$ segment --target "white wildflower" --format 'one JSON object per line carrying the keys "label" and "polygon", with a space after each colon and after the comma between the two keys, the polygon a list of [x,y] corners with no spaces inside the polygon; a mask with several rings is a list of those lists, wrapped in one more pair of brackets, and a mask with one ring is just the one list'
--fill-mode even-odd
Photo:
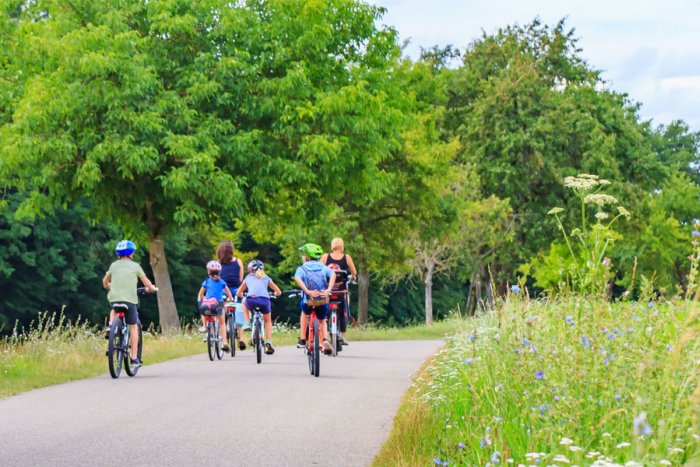
{"label": "white wildflower", "polygon": [[661,465],[667,465],[669,466],[673,464],[670,461],[663,459],[659,461],[660,466]]}
{"label": "white wildflower", "polygon": [[604,220],[608,218],[609,216],[607,213],[600,211],[595,214],[595,218],[599,220]]}
{"label": "white wildflower", "polygon": [[564,437],[560,440],[559,444],[561,445],[565,445],[569,446],[573,444],[574,442],[573,440],[565,437]]}
{"label": "white wildflower", "polygon": [[578,452],[583,451],[583,448],[573,445],[571,446],[569,446],[569,450],[574,452]]}
{"label": "white wildflower", "polygon": [[591,203],[595,204],[599,206],[603,206],[607,204],[615,204],[619,201],[616,198],[610,195],[600,193],[591,194],[587,195],[584,199],[584,203]]}
{"label": "white wildflower", "polygon": [[597,180],[590,178],[580,176],[578,177],[573,177],[569,176],[564,179],[564,185],[569,188],[587,191],[593,188],[598,185]]}
{"label": "white wildflower", "polygon": [[617,448],[622,448],[630,446],[630,443],[628,442],[621,442],[616,445]]}
{"label": "white wildflower", "polygon": [[610,438],[613,436],[610,433],[606,432],[605,431],[602,435],[603,438]]}
{"label": "white wildflower", "polygon": [[625,467],[643,467],[643,465],[635,461],[629,461],[624,464]]}
{"label": "white wildflower", "polygon": [[669,452],[673,454],[677,453],[681,453],[685,451],[684,450],[680,448],[671,448]]}
{"label": "white wildflower", "polygon": [[555,215],[559,213],[564,212],[564,209],[560,207],[555,207],[551,209],[550,209],[547,214],[550,215]]}
{"label": "white wildflower", "polygon": [[559,462],[563,463],[570,464],[570,461],[564,456],[560,454],[558,454],[551,460],[554,462]]}
{"label": "white wildflower", "polygon": [[605,179],[600,179],[599,181],[598,179],[598,184],[601,185],[608,185],[612,183],[609,180]]}
{"label": "white wildflower", "polygon": [[618,207],[618,213],[622,215],[629,219],[631,217],[631,213],[623,207],[619,206]]}

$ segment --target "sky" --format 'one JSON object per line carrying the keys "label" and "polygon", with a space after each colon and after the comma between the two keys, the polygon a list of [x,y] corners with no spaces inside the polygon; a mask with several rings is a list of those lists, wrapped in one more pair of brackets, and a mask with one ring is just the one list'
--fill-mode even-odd
{"label": "sky", "polygon": [[525,25],[538,16],[547,25],[555,25],[561,18],[566,18],[566,26],[575,30],[582,56],[593,69],[599,70],[611,89],[628,94],[633,101],[641,104],[640,115],[644,120],[652,120],[655,125],[666,124],[679,119],[685,121],[693,131],[700,131],[700,0],[606,0],[481,0],[374,0],[374,4],[388,9],[381,22],[397,29],[401,41],[410,40],[405,53],[414,58],[418,57],[421,47],[451,44],[462,50],[483,32],[492,33],[501,27],[516,24]]}

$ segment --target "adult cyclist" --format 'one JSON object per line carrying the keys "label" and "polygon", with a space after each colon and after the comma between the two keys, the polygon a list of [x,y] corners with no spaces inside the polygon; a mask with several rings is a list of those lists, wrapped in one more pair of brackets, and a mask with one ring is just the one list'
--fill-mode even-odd
{"label": "adult cyclist", "polygon": [[316,312],[316,316],[319,321],[319,336],[322,340],[325,352],[330,352],[332,348],[327,338],[326,321],[328,310],[328,298],[336,279],[335,273],[327,266],[319,261],[323,253],[322,247],[312,243],[307,243],[300,248],[303,264],[297,268],[294,277],[295,281],[302,291],[302,296],[300,322],[300,337],[298,341],[298,346],[306,346],[305,334],[308,323],[308,317],[314,308]]}
{"label": "adult cyclist", "polygon": [[[122,303],[127,305],[128,309],[125,314],[125,318],[130,334],[130,360],[132,367],[139,366],[143,363],[137,357],[138,342],[138,311],[137,306],[138,302],[137,291],[138,280],[141,280],[149,293],[155,291],[155,287],[147,277],[139,264],[133,261],[133,255],[136,249],[135,244],[129,240],[122,240],[115,246],[115,252],[118,259],[111,264],[103,279],[103,287],[108,290],[107,298],[113,308],[115,303]],[[110,313],[109,324],[115,319],[116,313],[112,307]]]}
{"label": "adult cyclist", "polygon": [[[348,282],[358,275],[351,256],[344,251],[344,243],[342,238],[334,238],[331,243],[331,252],[323,255],[320,260],[324,264],[330,267],[335,263],[339,269],[350,273],[351,277],[348,278]],[[343,301],[342,309],[338,315],[339,327],[341,332],[340,341],[341,345],[349,345],[346,337],[347,327],[346,312],[350,314],[350,310],[345,310],[345,301]],[[336,282],[335,289],[347,290],[348,283],[342,282]]]}

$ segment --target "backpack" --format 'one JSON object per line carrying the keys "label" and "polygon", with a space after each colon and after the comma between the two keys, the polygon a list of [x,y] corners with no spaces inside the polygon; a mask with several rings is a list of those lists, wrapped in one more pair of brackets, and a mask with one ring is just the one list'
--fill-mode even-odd
{"label": "backpack", "polygon": [[[318,290],[325,291],[327,287],[327,280],[326,275],[323,269],[316,271],[312,271],[303,265],[301,267],[305,274],[305,284],[310,291]],[[310,306],[320,306],[328,303],[329,300],[328,296],[313,299],[308,296],[306,303]]]}

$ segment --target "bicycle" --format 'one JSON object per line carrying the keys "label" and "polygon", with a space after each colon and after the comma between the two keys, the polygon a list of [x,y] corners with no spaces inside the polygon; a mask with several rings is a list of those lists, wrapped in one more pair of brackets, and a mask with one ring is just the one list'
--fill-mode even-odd
{"label": "bicycle", "polygon": [[207,350],[210,361],[214,361],[216,359],[221,360],[224,354],[221,337],[219,332],[220,330],[219,318],[217,313],[219,305],[217,301],[216,304],[207,304],[203,301],[200,307],[205,323],[206,329],[206,336]]}
{"label": "bicycle", "polygon": [[348,273],[344,270],[335,270],[336,277],[336,281],[342,284],[343,289],[334,287],[329,297],[329,330],[331,346],[331,356],[336,357],[338,352],[343,350],[341,345],[340,332],[338,321],[338,309],[342,304],[344,316],[347,316],[347,311],[349,307],[347,298],[348,294],[346,283],[348,279]]}
{"label": "bicycle", "polygon": [[[107,352],[108,364],[110,375],[114,380],[120,377],[122,365],[128,376],[132,377],[137,374],[140,365],[132,367],[130,360],[130,331],[125,319],[125,314],[128,310],[128,305],[123,303],[114,303],[112,308],[117,315],[110,326]],[[137,317],[138,337],[137,358],[140,362],[142,354],[142,326],[140,321]],[[143,296],[148,293],[145,287],[137,288],[137,296]],[[152,292],[157,292],[157,287]]]}
{"label": "bicycle", "polygon": [[238,331],[239,327],[240,327],[236,318],[237,308],[237,304],[240,304],[240,299],[234,298],[234,301],[224,303],[224,309],[228,343],[229,343],[231,357],[235,357],[236,349],[239,340]]}
{"label": "bicycle", "polygon": [[[307,356],[310,374],[316,377],[320,376],[320,350],[321,346],[319,340],[319,320],[317,319],[316,312],[317,307],[309,307],[310,311],[307,323],[306,336],[304,349]],[[295,296],[300,296],[303,292],[297,289],[284,292],[290,294],[290,297]]]}

